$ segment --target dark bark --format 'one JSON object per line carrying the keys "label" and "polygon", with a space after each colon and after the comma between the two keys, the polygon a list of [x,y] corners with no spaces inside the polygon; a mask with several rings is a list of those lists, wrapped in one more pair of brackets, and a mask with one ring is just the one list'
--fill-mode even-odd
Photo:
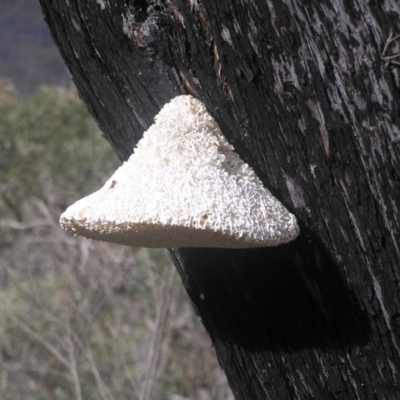
{"label": "dark bark", "polygon": [[[381,54],[391,29],[400,33],[400,16],[398,0],[330,0],[322,2],[309,0],[226,1],[202,0],[118,1],[40,0],[45,17],[82,97],[120,158],[125,160],[142,134],[152,123],[153,117],[168,100],[181,93],[190,93],[204,102],[242,158],[252,166],[272,193],[298,217],[301,225],[301,237],[288,245],[252,250],[176,249],[171,252],[186,289],[214,344],[218,358],[237,399],[400,399],[400,379],[399,206],[400,112],[399,71],[395,64],[384,65]],[[399,51],[399,44],[392,42],[386,55]]]}

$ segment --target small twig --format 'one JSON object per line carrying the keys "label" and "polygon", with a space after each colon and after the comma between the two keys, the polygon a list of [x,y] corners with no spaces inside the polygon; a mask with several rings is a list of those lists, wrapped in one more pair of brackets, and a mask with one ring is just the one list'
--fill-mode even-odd
{"label": "small twig", "polygon": [[67,339],[68,350],[70,361],[70,372],[72,376],[75,388],[75,389],[77,400],[82,400],[82,392],[77,365],[75,354],[75,350],[73,341],[71,333],[73,333],[72,332],[69,319],[67,319],[67,325],[66,323],[67,331],[67,335],[66,339]]}
{"label": "small twig", "polygon": [[140,399],[140,389],[131,372],[128,367],[126,363],[124,363],[124,365],[125,373],[127,377],[129,382],[130,382],[131,386],[135,393],[136,397],[136,398]]}
{"label": "small twig", "polygon": [[91,347],[89,343],[88,344],[86,348],[84,346],[82,342],[81,345],[90,364],[91,369],[97,385],[99,391],[102,399],[107,400],[112,397],[111,396],[107,387],[102,378],[94,361],[93,355]]}
{"label": "small twig", "polygon": [[69,369],[70,369],[70,362],[61,354],[57,348],[56,348],[50,343],[44,339],[36,332],[21,320],[8,312],[8,317],[17,325],[27,334],[32,338],[43,345],[57,359]]}
{"label": "small twig", "polygon": [[389,47],[392,42],[400,38],[400,35],[393,36],[393,31],[394,30],[390,29],[389,37],[386,41],[384,48],[382,52],[382,59],[384,62],[385,67],[389,67],[387,66],[392,65],[400,66],[400,62],[394,60],[400,57],[400,52],[399,54],[391,55],[387,55],[387,52]]}
{"label": "small twig", "polygon": [[41,199],[37,198],[33,198],[32,201],[32,203],[36,205],[36,206],[40,212],[46,219],[47,221],[53,225],[58,227],[58,221],[55,221],[55,220],[49,208]]}
{"label": "small twig", "polygon": [[52,225],[46,220],[42,219],[34,219],[36,220],[32,220],[25,222],[21,222],[14,220],[0,220],[0,226],[17,230],[25,230],[41,226],[48,226]]}
{"label": "small twig", "polygon": [[[69,321],[65,324],[58,320],[58,324],[67,328],[68,336],[68,340],[72,345],[74,341],[78,345],[85,355],[89,362],[92,373],[94,377],[102,399],[105,400],[112,398],[112,397],[99,372],[94,360],[93,353],[89,342],[86,347],[79,337],[71,328]],[[57,317],[56,317],[49,315],[57,320]]]}
{"label": "small twig", "polygon": [[173,284],[176,273],[175,268],[170,268],[167,275],[166,282],[163,289],[163,294],[158,314],[157,316],[156,327],[150,349],[147,367],[147,372],[145,380],[143,384],[140,399],[143,400],[149,400],[153,389],[157,372],[158,363],[160,358],[162,340],[168,318],[168,313],[173,295]]}

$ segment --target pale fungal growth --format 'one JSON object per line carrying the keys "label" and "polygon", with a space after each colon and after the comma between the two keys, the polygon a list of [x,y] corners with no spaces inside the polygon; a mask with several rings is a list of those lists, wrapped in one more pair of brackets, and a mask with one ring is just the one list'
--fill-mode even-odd
{"label": "pale fungal growth", "polygon": [[201,102],[190,96],[179,96],[163,107],[155,119],[155,123],[146,131],[130,159],[121,166],[100,190],[80,200],[71,206],[62,214],[60,222],[63,228],[72,233],[94,239],[132,246],[149,247],[198,247],[243,248],[275,246],[292,241],[299,235],[299,229],[296,219],[263,185],[252,169],[242,161],[222,134],[217,124]]}

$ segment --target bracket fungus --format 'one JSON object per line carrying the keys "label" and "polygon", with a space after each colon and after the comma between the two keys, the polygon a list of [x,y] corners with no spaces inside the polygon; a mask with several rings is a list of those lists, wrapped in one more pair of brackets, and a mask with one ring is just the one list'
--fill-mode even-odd
{"label": "bracket fungus", "polygon": [[132,246],[147,247],[199,247],[244,248],[275,246],[294,240],[300,234],[296,219],[264,186],[253,170],[239,158],[221,132],[217,124],[201,102],[190,96],[185,95],[177,97],[163,107],[155,119],[155,123],[144,133],[133,154],[113,175],[101,189],[70,206],[61,216],[60,223],[62,228],[72,233],[94,239]]}

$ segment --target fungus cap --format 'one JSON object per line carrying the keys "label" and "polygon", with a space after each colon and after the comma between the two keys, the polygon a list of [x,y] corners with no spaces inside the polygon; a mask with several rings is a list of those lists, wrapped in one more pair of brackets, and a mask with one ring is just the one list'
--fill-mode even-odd
{"label": "fungus cap", "polygon": [[190,96],[178,96],[165,106],[155,118],[155,122],[144,134],[130,158],[112,176],[101,189],[70,206],[61,216],[60,223],[62,228],[72,233],[94,239],[132,246],[149,247],[202,247],[243,248],[275,246],[294,240],[300,234],[296,219],[264,186],[253,170],[241,160],[222,134],[217,124],[201,102]]}

